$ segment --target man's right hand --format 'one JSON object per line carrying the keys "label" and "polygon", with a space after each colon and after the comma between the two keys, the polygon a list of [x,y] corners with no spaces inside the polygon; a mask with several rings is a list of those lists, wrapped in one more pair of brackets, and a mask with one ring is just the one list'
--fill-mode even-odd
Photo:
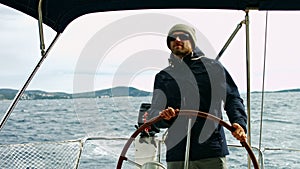
{"label": "man's right hand", "polygon": [[177,115],[177,112],[180,110],[176,109],[176,110],[171,107],[167,107],[169,108],[165,109],[159,113],[160,117],[161,117],[166,120],[169,120]]}

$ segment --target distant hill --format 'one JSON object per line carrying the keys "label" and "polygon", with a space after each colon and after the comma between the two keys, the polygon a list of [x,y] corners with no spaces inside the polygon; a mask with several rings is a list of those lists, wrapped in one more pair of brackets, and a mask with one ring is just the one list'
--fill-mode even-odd
{"label": "distant hill", "polygon": [[[87,92],[72,94],[61,92],[49,92],[38,90],[31,90],[25,91],[21,98],[23,100],[27,100],[46,99],[61,99],[82,98],[91,98],[100,97],[98,98],[107,97],[117,97],[128,96],[135,97],[148,96],[152,94],[152,92],[149,92],[141,90],[131,87],[114,87],[116,88],[112,88],[94,91],[90,92]],[[12,100],[16,95],[18,91],[19,90],[9,89],[0,89],[0,100]]]}
{"label": "distant hill", "polygon": [[289,89],[285,90],[275,91],[276,92],[300,92],[300,89]]}
{"label": "distant hill", "polygon": [[[23,95],[21,96],[21,100],[27,100],[44,99],[68,99],[72,98],[72,95],[67,93],[59,92],[48,92],[37,90],[27,90],[29,91],[25,91]],[[0,89],[0,100],[9,100],[13,99],[16,95],[18,91],[19,90],[9,89]]]}
{"label": "distant hill", "polygon": [[133,87],[122,87],[122,86],[120,87],[111,88],[107,89],[99,90],[91,92],[87,92],[83,93],[73,94],[73,98],[82,98],[99,97],[121,97],[126,96],[137,97],[148,96],[152,94],[152,92],[149,92],[137,89]]}
{"label": "distant hill", "polygon": [[[27,100],[46,99],[61,99],[82,98],[92,98],[99,97],[97,98],[114,97],[122,97],[126,96],[135,97],[149,96],[153,93],[137,89],[133,87],[124,87],[120,86],[122,87],[109,88],[109,89],[98,90],[90,92],[86,92],[73,94],[61,92],[49,92],[38,90],[31,90],[25,91],[21,98],[21,100]],[[0,100],[12,100],[16,95],[18,91],[19,90],[11,89],[0,89]],[[270,91],[266,91],[266,93],[271,93],[292,92],[300,92],[300,89],[286,89],[288,90]],[[259,91],[254,91],[256,92],[251,92],[254,93],[262,93]]]}
{"label": "distant hill", "polygon": [[[265,93],[278,93],[291,92],[300,92],[300,88],[298,89],[289,89],[274,91],[265,91]],[[255,92],[251,92],[254,93],[261,93],[261,91],[253,91]]]}

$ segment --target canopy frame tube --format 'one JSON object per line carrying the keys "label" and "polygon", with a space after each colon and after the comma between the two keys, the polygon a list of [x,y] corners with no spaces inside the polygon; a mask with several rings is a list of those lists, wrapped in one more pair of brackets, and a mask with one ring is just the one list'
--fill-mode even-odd
{"label": "canopy frame tube", "polygon": [[55,43],[58,39],[61,33],[57,33],[55,37],[46,51],[44,51],[45,47],[44,38],[43,28],[42,23],[43,25],[42,16],[42,1],[44,0],[40,0],[38,8],[39,8],[39,21],[38,19],[39,25],[39,30],[40,42],[41,58],[35,67],[30,75],[27,79],[23,86],[18,92],[14,98],[12,102],[1,120],[0,127],[0,131],[1,131],[12,112],[23,94],[33,78],[41,66],[41,65],[54,45]]}

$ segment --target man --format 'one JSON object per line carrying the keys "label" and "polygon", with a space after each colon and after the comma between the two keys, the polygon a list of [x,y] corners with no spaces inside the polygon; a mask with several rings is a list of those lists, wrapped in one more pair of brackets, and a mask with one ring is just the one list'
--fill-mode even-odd
{"label": "man", "polygon": [[171,28],[168,34],[167,41],[168,48],[171,50],[170,61],[170,66],[159,72],[155,77],[154,89],[151,107],[149,113],[152,117],[160,115],[163,119],[152,127],[168,128],[168,135],[165,142],[167,147],[167,153],[166,157],[168,169],[183,169],[185,161],[188,125],[188,119],[190,118],[192,123],[189,152],[189,162],[188,164],[190,169],[202,169],[206,168],[213,169],[223,169],[227,168],[225,156],[229,154],[223,128],[219,124],[199,117],[187,117],[178,115],[178,111],[183,110],[195,110],[209,113],[221,118],[223,106],[231,123],[236,130],[232,133],[234,137],[243,142],[246,141],[246,124],[247,118],[242,100],[239,93],[238,89],[230,75],[222,65],[218,61],[204,57],[203,53],[196,45],[196,38],[195,31],[192,27],[182,24],[177,24]]}

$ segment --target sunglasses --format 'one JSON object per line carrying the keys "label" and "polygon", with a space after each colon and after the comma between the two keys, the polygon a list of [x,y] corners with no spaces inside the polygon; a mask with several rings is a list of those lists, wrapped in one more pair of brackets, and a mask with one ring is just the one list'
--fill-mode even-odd
{"label": "sunglasses", "polygon": [[170,35],[167,37],[168,41],[175,41],[177,37],[181,40],[183,41],[186,40],[190,40],[190,38],[189,34],[173,34],[175,35]]}

